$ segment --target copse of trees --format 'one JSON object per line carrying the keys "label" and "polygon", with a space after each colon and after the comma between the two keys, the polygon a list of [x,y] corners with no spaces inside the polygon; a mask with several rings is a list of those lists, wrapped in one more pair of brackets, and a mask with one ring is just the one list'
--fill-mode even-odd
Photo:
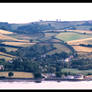
{"label": "copse of trees", "polygon": [[0,48],[0,52],[7,52],[5,48],[1,47]]}

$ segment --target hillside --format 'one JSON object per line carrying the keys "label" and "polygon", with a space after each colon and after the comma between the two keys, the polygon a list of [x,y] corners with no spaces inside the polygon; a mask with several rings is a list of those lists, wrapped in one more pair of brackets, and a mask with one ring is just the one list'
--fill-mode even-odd
{"label": "hillside", "polygon": [[[91,21],[38,21],[40,22],[35,22],[24,24],[14,24],[4,23],[0,23],[0,64],[3,64],[5,67],[5,71],[16,71],[27,72],[31,72],[40,76],[41,72],[44,73],[60,73],[62,68],[67,68],[86,69],[91,69],[92,67],[92,62],[91,64],[92,56],[92,33],[91,29],[92,23]],[[73,57],[67,62],[65,60],[71,58],[69,57]],[[12,63],[10,61],[11,59]],[[8,61],[10,62],[5,62]]]}

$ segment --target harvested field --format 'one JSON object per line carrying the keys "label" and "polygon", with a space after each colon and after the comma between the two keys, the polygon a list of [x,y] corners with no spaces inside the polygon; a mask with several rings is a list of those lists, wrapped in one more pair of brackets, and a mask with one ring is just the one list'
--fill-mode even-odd
{"label": "harvested field", "polygon": [[[13,72],[14,74],[15,75],[11,77],[13,78],[33,78],[34,77],[32,73],[24,72]],[[8,77],[8,73],[10,72],[0,72],[0,76],[3,76]]]}
{"label": "harvested field", "polygon": [[88,30],[68,30],[66,31],[74,32],[83,33],[92,34],[92,31]]}
{"label": "harvested field", "polygon": [[0,28],[0,34],[13,34],[13,32],[5,31],[7,30],[1,30]]}
{"label": "harvested field", "polygon": [[20,40],[13,37],[1,34],[0,35],[0,40],[4,40],[8,41],[6,40],[11,41],[20,41],[25,42],[29,42],[29,40]]}
{"label": "harvested field", "polygon": [[74,45],[85,44],[92,44],[92,38],[86,38],[86,39],[74,40],[66,42],[70,45]]}
{"label": "harvested field", "polygon": [[25,42],[27,43],[23,42],[1,42],[6,45],[19,46],[24,46],[22,47],[30,46],[31,44],[31,46],[35,44],[36,43],[29,43]]}
{"label": "harvested field", "polygon": [[92,48],[88,47],[78,46],[71,46],[77,51],[88,52],[92,52]]}

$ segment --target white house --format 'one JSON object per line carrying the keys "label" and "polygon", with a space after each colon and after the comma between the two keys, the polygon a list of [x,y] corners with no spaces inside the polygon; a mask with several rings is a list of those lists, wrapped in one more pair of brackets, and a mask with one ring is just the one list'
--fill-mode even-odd
{"label": "white house", "polygon": [[0,65],[0,70],[4,70],[4,66],[2,65]]}
{"label": "white house", "polygon": [[66,79],[74,79],[74,76],[70,75],[69,75],[64,78]]}
{"label": "white house", "polygon": [[81,79],[79,80],[84,79],[84,75],[80,74],[77,75],[76,76],[75,74],[74,79]]}

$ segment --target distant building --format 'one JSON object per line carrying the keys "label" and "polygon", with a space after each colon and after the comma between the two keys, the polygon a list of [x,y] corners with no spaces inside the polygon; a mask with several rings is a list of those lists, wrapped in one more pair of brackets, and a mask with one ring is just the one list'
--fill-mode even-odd
{"label": "distant building", "polygon": [[10,63],[13,63],[13,61],[11,60],[7,61]]}
{"label": "distant building", "polygon": [[41,75],[45,78],[55,78],[56,76],[56,74],[52,73],[45,73]]}
{"label": "distant building", "polygon": [[74,79],[84,79],[84,75],[80,74],[78,74],[74,76]]}
{"label": "distant building", "polygon": [[74,79],[74,76],[70,75],[69,75],[64,78],[66,79]]}
{"label": "distant building", "polygon": [[4,66],[2,65],[0,65],[0,70],[4,70]]}
{"label": "distant building", "polygon": [[70,61],[73,57],[73,55],[70,56],[63,61],[67,62],[71,62]]}

